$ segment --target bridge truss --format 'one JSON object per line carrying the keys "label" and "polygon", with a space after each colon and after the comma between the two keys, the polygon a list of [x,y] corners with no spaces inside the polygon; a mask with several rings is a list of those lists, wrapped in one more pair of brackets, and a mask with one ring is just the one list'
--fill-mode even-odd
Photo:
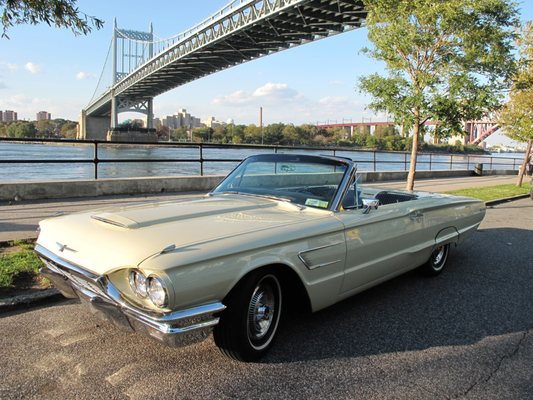
{"label": "bridge truss", "polygon": [[111,127],[116,126],[118,112],[135,109],[146,113],[151,121],[152,101],[155,96],[207,75],[277,52],[361,27],[366,15],[362,0],[234,0],[209,18],[185,32],[165,40],[155,38],[151,28],[149,33],[123,30],[114,27],[112,51],[113,69],[111,86],[105,88],[104,92],[92,99],[84,112],[87,117],[110,116]]}

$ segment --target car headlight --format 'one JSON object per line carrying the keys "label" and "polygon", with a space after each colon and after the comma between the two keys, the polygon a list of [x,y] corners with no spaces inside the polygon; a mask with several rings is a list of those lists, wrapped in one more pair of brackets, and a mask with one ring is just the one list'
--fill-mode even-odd
{"label": "car headlight", "polygon": [[154,276],[150,276],[148,279],[147,288],[147,292],[150,300],[158,307],[162,308],[168,306],[168,298],[167,291],[162,281],[158,277]]}
{"label": "car headlight", "polygon": [[148,294],[147,289],[147,280],[145,276],[141,272],[137,270],[131,270],[129,274],[129,283],[132,289],[135,294],[142,298],[146,298]]}

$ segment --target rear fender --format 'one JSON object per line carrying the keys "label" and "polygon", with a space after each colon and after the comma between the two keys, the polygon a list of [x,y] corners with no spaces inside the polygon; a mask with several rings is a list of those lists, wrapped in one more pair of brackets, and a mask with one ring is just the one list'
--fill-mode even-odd
{"label": "rear fender", "polygon": [[459,237],[459,233],[457,229],[454,227],[448,227],[443,229],[438,232],[435,238],[435,248],[439,247],[443,245],[452,243],[456,245],[458,241]]}

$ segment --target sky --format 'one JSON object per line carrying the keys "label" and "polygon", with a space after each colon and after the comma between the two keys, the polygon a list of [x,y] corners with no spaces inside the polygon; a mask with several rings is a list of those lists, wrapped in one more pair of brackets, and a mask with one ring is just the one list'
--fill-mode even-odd
{"label": "sky", "polygon": [[[259,123],[259,107],[263,107],[263,123],[268,124],[278,122],[299,124],[325,122],[384,120],[385,116],[376,114],[365,108],[370,99],[357,90],[358,78],[374,72],[383,72],[384,66],[360,53],[362,48],[369,45],[366,29],[362,28],[264,57],[217,73],[174,89],[154,99],[154,113],[157,118],[171,115],[183,108],[203,121],[212,116],[221,121],[231,119],[238,124]],[[153,0],[149,2],[137,0],[77,0],[79,10],[104,20],[104,29],[93,31],[86,36],[76,36],[67,29],[50,28],[47,24],[14,26],[8,30],[9,39],[0,38],[0,110],[17,110],[19,119],[34,120],[37,112],[44,110],[50,112],[53,118],[78,120],[80,112],[92,98],[102,71],[111,40],[113,21],[116,17],[119,28],[146,31],[152,22],[155,36],[166,38],[186,30],[208,17],[227,4],[229,0]],[[519,2],[522,21],[533,20],[533,0]],[[504,136],[495,134],[488,140],[489,144],[510,143]],[[103,80],[110,81],[110,69]],[[122,119],[131,115],[123,114]]]}

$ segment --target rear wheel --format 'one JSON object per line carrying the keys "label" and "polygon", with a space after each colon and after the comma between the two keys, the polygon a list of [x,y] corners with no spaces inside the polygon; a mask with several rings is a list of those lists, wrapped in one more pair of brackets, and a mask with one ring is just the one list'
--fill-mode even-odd
{"label": "rear wheel", "polygon": [[252,361],[257,359],[265,353],[271,346],[277,332],[281,314],[282,304],[282,289],[277,276],[273,273],[257,271],[253,273],[234,289],[224,302],[227,308],[221,316],[219,324],[215,328],[213,333],[216,345],[220,348],[223,353],[232,358],[243,361]]}
{"label": "rear wheel", "polygon": [[431,276],[435,276],[441,273],[445,267],[448,257],[449,252],[450,244],[445,244],[435,248],[432,253],[429,260],[421,267],[421,271],[424,275]]}

